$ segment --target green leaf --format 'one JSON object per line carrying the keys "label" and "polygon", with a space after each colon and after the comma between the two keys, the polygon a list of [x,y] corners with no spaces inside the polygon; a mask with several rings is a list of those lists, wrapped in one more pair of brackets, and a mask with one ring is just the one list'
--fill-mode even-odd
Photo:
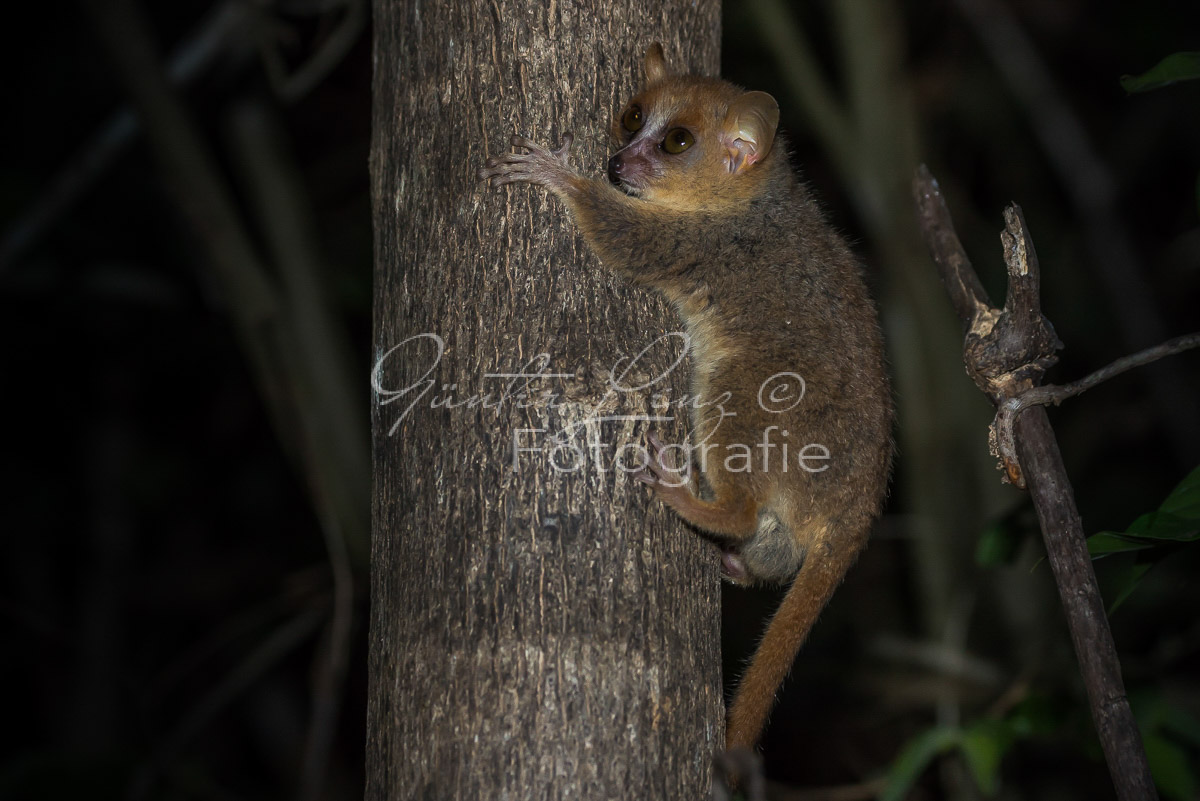
{"label": "green leaf", "polygon": [[1175,82],[1200,78],[1200,52],[1180,52],[1169,55],[1148,71],[1138,76],[1125,75],[1120,78],[1120,84],[1129,93],[1142,92],[1166,86]]}
{"label": "green leaf", "polygon": [[1200,519],[1182,517],[1163,510],[1159,510],[1140,517],[1127,530],[1125,534],[1150,540],[1192,541],[1200,537]]}
{"label": "green leaf", "polygon": [[1200,749],[1200,720],[1191,715],[1176,704],[1167,704],[1164,712],[1163,729],[1171,732],[1181,737],[1196,749]]}
{"label": "green leaf", "polygon": [[1007,565],[1012,563],[1021,543],[1022,536],[1020,531],[1000,520],[986,528],[982,533],[977,544],[975,555],[975,560],[978,565],[984,567],[993,567]]}
{"label": "green leaf", "polygon": [[959,745],[962,739],[962,731],[954,727],[936,727],[925,732],[913,739],[898,756],[890,769],[886,786],[879,797],[879,801],[902,801],[917,780],[935,758]]}
{"label": "green leaf", "polygon": [[1130,596],[1140,583],[1143,578],[1153,564],[1152,562],[1134,562],[1127,568],[1124,576],[1118,580],[1118,584],[1121,588],[1116,597],[1105,612],[1110,616]]}
{"label": "green leaf", "polygon": [[1160,735],[1151,733],[1145,736],[1143,741],[1151,773],[1158,788],[1164,797],[1173,801],[1194,801],[1200,793],[1200,780],[1190,764],[1188,756],[1182,747]]}
{"label": "green leaf", "polygon": [[1140,516],[1123,532],[1103,531],[1088,538],[1089,552],[1095,559],[1109,554],[1141,550],[1153,546],[1158,541],[1188,542],[1200,539],[1200,466],[1182,480],[1156,510]]}
{"label": "green leaf", "polygon": [[1029,539],[1040,539],[1038,525],[1032,505],[1023,503],[1015,506],[990,522],[980,534],[975,553],[976,563],[983,567],[996,567],[1012,564],[1025,541]]}
{"label": "green leaf", "polygon": [[1007,718],[1008,725],[1015,737],[1024,738],[1050,735],[1063,726],[1067,716],[1062,708],[1048,696],[1035,694],[1023,699],[1012,709]]}
{"label": "green leaf", "polygon": [[1087,538],[1088,551],[1093,560],[1113,554],[1144,550],[1154,547],[1154,543],[1143,540],[1123,533],[1105,531]]}
{"label": "green leaf", "polygon": [[1200,520],[1200,466],[1187,475],[1172,492],[1160,507],[1160,511],[1168,513],[1178,517],[1194,520]]}
{"label": "green leaf", "polygon": [[1107,610],[1110,615],[1131,595],[1155,561],[1170,553],[1171,548],[1162,546],[1200,541],[1200,467],[1196,467],[1178,484],[1156,510],[1140,516],[1123,532],[1102,531],[1087,538],[1089,554],[1094,560],[1114,554],[1156,549],[1155,553],[1142,555],[1126,569],[1118,582],[1120,589],[1117,596]]}
{"label": "green leaf", "polygon": [[985,795],[995,795],[999,787],[999,770],[1002,758],[1014,741],[1014,732],[1005,721],[990,719],[983,719],[970,726],[962,736],[961,749],[968,767],[976,783]]}

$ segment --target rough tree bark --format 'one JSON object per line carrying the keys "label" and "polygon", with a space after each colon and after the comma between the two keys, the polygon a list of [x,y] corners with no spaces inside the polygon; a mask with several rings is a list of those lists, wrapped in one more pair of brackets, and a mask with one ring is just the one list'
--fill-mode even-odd
{"label": "rough tree bark", "polygon": [[[477,2],[436,4],[375,0],[375,126],[371,162],[376,249],[373,396],[374,483],[367,799],[700,798],[723,730],[719,661],[719,596],[715,554],[612,465],[617,449],[653,426],[667,438],[682,437],[685,412],[651,405],[651,399],[682,401],[684,368],[668,369],[680,351],[675,339],[651,348],[623,384],[666,373],[652,389],[611,393],[607,375],[677,325],[663,302],[604,273],[577,238],[561,205],[529,186],[490,191],[474,177],[487,156],[504,149],[515,130],[555,144],[565,130],[576,133],[575,161],[594,175],[603,171],[609,122],[640,76],[640,55],[652,40],[662,41],[673,64],[716,74],[720,10],[717,2],[613,3],[599,15],[565,3]],[[675,421],[628,419],[653,413]],[[562,432],[567,446],[551,452]],[[535,378],[496,375],[542,373]]]}

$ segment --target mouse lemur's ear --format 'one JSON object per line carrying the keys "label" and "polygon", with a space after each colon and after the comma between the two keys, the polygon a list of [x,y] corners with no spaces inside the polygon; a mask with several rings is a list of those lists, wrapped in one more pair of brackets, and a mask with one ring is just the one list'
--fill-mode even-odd
{"label": "mouse lemur's ear", "polygon": [[654,42],[648,48],[644,58],[644,62],[647,84],[653,84],[670,74],[666,64],[663,49],[660,43]]}
{"label": "mouse lemur's ear", "polygon": [[723,128],[723,138],[728,152],[726,162],[730,172],[736,173],[763,160],[771,150],[779,119],[779,107],[774,98],[765,92],[753,91],[744,93],[731,104],[726,115]]}

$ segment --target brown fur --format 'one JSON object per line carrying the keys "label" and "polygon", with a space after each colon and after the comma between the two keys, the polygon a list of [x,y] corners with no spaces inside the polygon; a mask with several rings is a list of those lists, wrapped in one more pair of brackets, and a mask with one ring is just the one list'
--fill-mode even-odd
{"label": "brown fur", "polygon": [[[650,437],[651,465],[639,477],[685,519],[724,545],[726,574],[739,583],[792,583],[739,686],[728,717],[726,748],[752,747],[762,731],[776,693],[814,621],[865,544],[884,497],[890,464],[892,408],[876,311],[867,293],[858,263],[789,166],[783,142],[774,134],[778,113],[773,99],[713,78],[670,75],[657,44],[646,55],[647,84],[618,118],[612,131],[620,149],[609,163],[610,182],[582,178],[565,163],[571,137],[554,153],[521,136],[512,143],[525,151],[490,160],[480,175],[498,185],[521,181],[544,186],[565,200],[589,244],[608,268],[665,294],[682,317],[692,340],[693,392],[705,405],[728,393],[725,410],[737,413],[714,425],[710,407],[702,404],[693,422],[693,450],[702,470],[702,484],[689,480],[655,436]],[[759,388],[781,371],[802,375],[806,390],[801,403],[783,412],[767,411],[759,401]],[[797,462],[799,451],[811,442],[829,449],[824,471],[807,473]],[[695,141],[679,154],[663,150],[667,136],[682,127]],[[641,112],[641,124],[629,131],[625,112],[635,104]],[[725,461],[749,448],[751,469],[741,460]],[[782,443],[789,447],[787,471],[783,470]],[[764,458],[764,431],[774,446]]]}

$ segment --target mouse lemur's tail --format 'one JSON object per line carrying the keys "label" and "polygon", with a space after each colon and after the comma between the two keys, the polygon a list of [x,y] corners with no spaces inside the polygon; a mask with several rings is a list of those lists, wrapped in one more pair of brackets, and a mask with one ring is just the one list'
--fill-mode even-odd
{"label": "mouse lemur's tail", "polygon": [[741,748],[752,749],[761,734],[774,702],[776,694],[817,617],[865,545],[870,531],[868,523],[850,537],[838,538],[827,535],[819,539],[808,551],[804,563],[770,622],[749,666],[742,678],[728,712],[726,750]]}

